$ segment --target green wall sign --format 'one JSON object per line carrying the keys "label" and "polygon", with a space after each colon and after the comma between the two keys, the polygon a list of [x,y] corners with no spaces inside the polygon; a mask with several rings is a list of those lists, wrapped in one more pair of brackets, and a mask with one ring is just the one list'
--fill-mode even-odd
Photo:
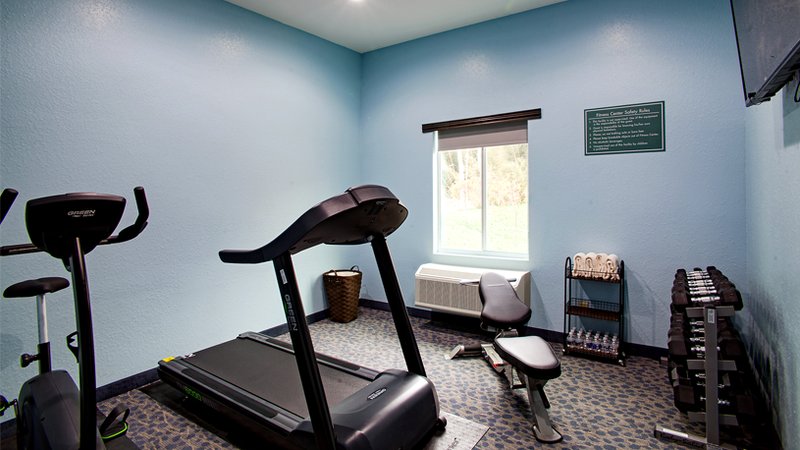
{"label": "green wall sign", "polygon": [[585,126],[585,155],[665,151],[664,124],[664,101],[645,103],[584,110]]}

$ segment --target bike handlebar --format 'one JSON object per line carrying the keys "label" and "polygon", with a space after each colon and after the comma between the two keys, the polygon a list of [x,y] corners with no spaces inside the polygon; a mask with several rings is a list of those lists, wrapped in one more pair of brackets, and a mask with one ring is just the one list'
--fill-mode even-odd
{"label": "bike handlebar", "polygon": [[[134,190],[134,195],[137,207],[138,214],[135,222],[122,230],[117,235],[113,235],[101,241],[98,245],[104,245],[125,242],[131,240],[139,235],[146,227],[148,223],[149,213],[149,208],[146,197],[144,188],[138,185]],[[5,256],[39,252],[43,250],[30,243],[25,244],[19,244],[0,247],[0,256]],[[1,199],[2,203],[0,222],[10,208],[15,198],[18,194],[16,190],[7,188],[3,190]]]}
{"label": "bike handlebar", "polygon": [[99,245],[119,243],[128,241],[138,236],[146,227],[148,223],[147,221],[149,217],[149,208],[146,197],[144,188],[142,186],[138,186],[134,189],[134,193],[138,214],[135,222],[122,230],[115,236],[111,236],[103,241],[101,241]]}
{"label": "bike handlebar", "polygon": [[16,190],[9,188],[4,189],[0,195],[0,223],[1,223],[9,211],[14,201],[18,194]]}

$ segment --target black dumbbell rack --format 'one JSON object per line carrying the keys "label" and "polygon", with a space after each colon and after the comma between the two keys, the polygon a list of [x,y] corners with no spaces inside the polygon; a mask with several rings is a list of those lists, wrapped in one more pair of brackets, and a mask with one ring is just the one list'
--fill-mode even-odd
{"label": "black dumbbell rack", "polygon": [[688,411],[689,422],[706,423],[706,433],[705,437],[668,429],[657,425],[653,433],[657,438],[670,440],[710,448],[721,448],[719,427],[723,425],[730,426],[738,426],[738,420],[734,414],[719,414],[719,391],[717,380],[721,371],[737,371],[736,361],[728,360],[719,360],[717,352],[717,327],[718,319],[722,317],[730,317],[734,315],[734,308],[730,306],[716,306],[711,305],[703,307],[694,307],[685,309],[688,317],[695,318],[703,318],[705,333],[705,359],[691,359],[687,361],[688,370],[699,371],[704,371],[706,375],[705,392],[705,411]]}
{"label": "black dumbbell rack", "polygon": [[[656,425],[654,429],[654,437],[706,448],[736,448],[731,446],[721,444],[720,435],[720,426],[739,426],[737,415],[720,413],[718,380],[721,372],[733,372],[737,371],[736,361],[720,359],[718,353],[718,329],[719,319],[725,317],[732,317],[735,313],[735,307],[731,305],[721,305],[710,302],[703,306],[685,307],[686,317],[697,319],[702,318],[704,331],[704,359],[690,359],[686,361],[688,370],[705,372],[705,411],[688,411],[689,422],[700,423],[705,423],[706,432],[705,437],[669,429],[665,427]],[[741,309],[741,301],[736,305]]]}

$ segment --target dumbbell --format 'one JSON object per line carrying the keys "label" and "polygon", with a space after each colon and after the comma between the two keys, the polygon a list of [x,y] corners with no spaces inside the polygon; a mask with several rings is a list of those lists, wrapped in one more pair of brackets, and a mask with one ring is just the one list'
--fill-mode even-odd
{"label": "dumbbell", "polygon": [[718,278],[720,279],[698,280],[690,280],[686,281],[682,280],[676,280],[672,282],[672,292],[681,291],[690,291],[688,292],[706,290],[708,291],[716,289],[717,290],[728,288],[733,288],[737,287],[728,278]]}
{"label": "dumbbell", "polygon": [[731,283],[727,276],[726,276],[721,272],[717,270],[713,270],[715,271],[709,271],[709,277],[712,282],[716,285],[718,285],[722,283]]}
{"label": "dumbbell", "polygon": [[[677,359],[668,355],[667,362],[667,373],[670,384],[674,386],[680,383],[691,385],[697,385],[705,383],[706,374],[704,370],[690,370],[685,359]],[[725,385],[738,392],[755,385],[755,379],[748,364],[737,365],[737,371],[719,371],[720,383]]]}
{"label": "dumbbell", "polygon": [[[669,355],[677,361],[682,361],[688,359],[705,359],[705,346],[704,341],[690,340],[681,335],[672,335],[668,341],[668,349]],[[747,362],[746,348],[737,334],[727,330],[718,334],[716,345],[721,359],[730,359],[739,362]]]}
{"label": "dumbbell", "polygon": [[[719,413],[724,414],[731,414],[736,416],[738,422],[742,423],[750,421],[757,417],[757,411],[755,402],[752,395],[748,393],[741,393],[728,396],[721,396],[718,401],[719,409]],[[693,386],[679,385],[673,388],[674,400],[674,404],[681,412],[685,413],[691,411],[696,412],[705,411],[705,407],[706,399],[704,393],[699,395]]]}
{"label": "dumbbell", "polygon": [[[678,328],[672,328],[668,333],[668,342],[677,341],[681,340],[688,343],[697,344],[704,344],[705,340],[705,335],[704,330],[694,329],[689,330],[688,336],[684,329]],[[717,344],[724,343],[728,341],[739,341],[741,344],[741,338],[738,332],[732,327],[726,324],[725,326],[719,327],[717,331]]]}
{"label": "dumbbell", "polygon": [[[684,314],[685,310],[677,311],[670,317],[670,328],[668,332],[668,336],[676,333],[677,329],[687,335],[696,334],[705,334],[704,321],[698,318],[689,318]],[[717,317],[717,326],[718,332],[732,327],[726,317]]]}
{"label": "dumbbell", "polygon": [[684,269],[677,269],[675,276],[675,281],[699,281],[712,280],[727,279],[724,274],[713,266],[708,266],[706,270],[695,267],[691,272],[688,272]]}
{"label": "dumbbell", "polygon": [[672,302],[671,306],[676,310],[680,310],[687,307],[699,307],[711,304],[716,306],[725,305],[733,306],[735,310],[741,310],[743,303],[739,291],[733,288],[718,289],[715,294],[711,294],[695,295],[685,290],[675,290],[672,294]]}
{"label": "dumbbell", "polygon": [[713,280],[709,279],[699,280],[685,280],[675,279],[673,283],[671,290],[673,292],[683,290],[687,291],[694,290],[711,290],[717,288],[717,283]]}
{"label": "dumbbell", "polygon": [[[673,341],[671,351],[667,356],[667,371],[670,382],[674,382],[676,378],[689,378],[691,373],[704,373],[706,368],[693,369],[689,369],[689,360],[705,361],[705,353],[703,345],[696,345],[685,347]],[[723,354],[718,347],[718,360],[734,361],[737,371],[743,376],[749,371],[748,362],[744,356],[745,355],[732,350],[737,344],[731,344],[726,347],[726,351],[732,354]]]}
{"label": "dumbbell", "polygon": [[[706,397],[706,381],[704,372],[690,372],[686,374],[681,374],[679,366],[674,372],[671,384],[673,388],[673,393],[678,395],[684,405],[693,403],[688,399],[689,394],[693,392],[696,401]],[[734,398],[738,395],[749,396],[751,393],[750,389],[737,378],[736,372],[726,372],[720,374],[720,378],[717,383],[718,397],[724,399],[730,399]]]}
{"label": "dumbbell", "polygon": [[673,288],[681,286],[695,287],[696,286],[719,286],[725,284],[733,284],[728,278],[724,276],[709,278],[699,279],[680,279],[676,278],[673,282]]}
{"label": "dumbbell", "polygon": [[[706,373],[703,371],[694,371],[673,362],[670,366],[669,378],[670,382],[673,387],[681,384],[691,386],[698,388],[705,389],[706,380]],[[718,389],[727,393],[744,393],[752,384],[747,381],[749,379],[747,373],[738,369],[737,371],[729,371],[719,372]]]}
{"label": "dumbbell", "polygon": [[686,291],[692,293],[704,293],[708,291],[717,291],[730,288],[735,289],[736,285],[726,279],[718,279],[718,280],[688,281],[674,281],[671,291],[672,292]]}
{"label": "dumbbell", "polygon": [[707,266],[706,271],[711,277],[718,276],[724,276],[720,270],[719,270],[714,266]]}
{"label": "dumbbell", "polygon": [[675,310],[680,310],[687,307],[700,307],[708,305],[721,306],[732,306],[736,310],[740,310],[743,306],[741,295],[735,288],[726,288],[710,293],[695,293],[684,291],[677,291],[673,292],[671,297],[672,301],[671,307]]}
{"label": "dumbbell", "polygon": [[683,290],[688,291],[715,290],[719,288],[718,284],[728,284],[728,282],[715,283],[714,281],[710,280],[704,280],[702,281],[696,281],[692,282],[688,281],[677,281],[673,282],[672,292]]}
{"label": "dumbbell", "polygon": [[[686,334],[705,334],[705,324],[703,320],[699,318],[689,318],[684,315],[685,310],[684,310],[674,312],[670,319],[670,328],[668,334],[675,334],[676,331],[679,330]],[[717,327],[718,331],[729,328],[732,328],[731,322],[724,317],[717,317]]]}

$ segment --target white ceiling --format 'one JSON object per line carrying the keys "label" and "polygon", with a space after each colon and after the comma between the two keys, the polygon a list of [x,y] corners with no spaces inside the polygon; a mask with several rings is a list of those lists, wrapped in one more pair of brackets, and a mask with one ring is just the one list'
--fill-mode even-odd
{"label": "white ceiling", "polygon": [[229,2],[361,53],[426,36],[560,2],[566,0],[225,0]]}

